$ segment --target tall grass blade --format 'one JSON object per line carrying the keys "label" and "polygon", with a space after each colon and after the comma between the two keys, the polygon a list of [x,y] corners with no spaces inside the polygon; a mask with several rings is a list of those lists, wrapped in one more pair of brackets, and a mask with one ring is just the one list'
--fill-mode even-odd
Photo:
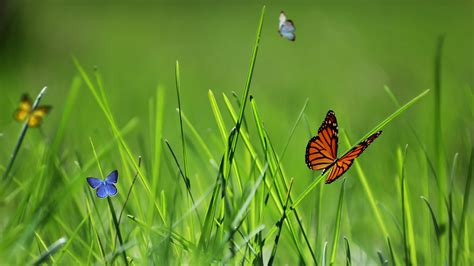
{"label": "tall grass blade", "polygon": [[[441,93],[442,79],[442,55],[444,43],[444,36],[440,35],[437,40],[434,58],[434,72],[433,74],[434,82],[433,125],[434,123],[433,131],[434,141],[433,145],[435,148],[435,161],[437,168],[437,175],[439,179],[440,191],[438,194],[439,198],[438,202],[439,206],[439,210],[444,210],[442,205],[447,195],[446,159],[444,149],[444,143],[441,135],[443,131],[441,117],[442,110],[441,109],[441,99],[442,91]],[[442,248],[439,253],[441,262],[444,262],[446,258],[446,253],[444,248]],[[446,212],[440,211],[439,218],[442,222],[446,220]],[[443,234],[440,238],[442,247],[446,247],[446,239]]]}
{"label": "tall grass blade", "polygon": [[280,219],[277,223],[278,230],[277,234],[275,238],[274,245],[272,249],[271,255],[269,260],[268,265],[273,265],[273,262],[275,258],[278,245],[281,234],[281,229],[282,231],[284,221],[286,218],[286,209],[287,209],[290,196],[290,194],[294,179],[292,178],[290,181],[289,187],[286,198],[284,207],[283,208],[283,213]]}
{"label": "tall grass blade", "polygon": [[[124,244],[120,228],[120,224],[119,223],[114,209],[113,204],[110,198],[111,197],[107,197],[107,200],[112,217],[114,226],[116,230],[116,234],[117,236],[121,247],[124,247]],[[122,254],[125,265],[129,265],[125,249],[123,249],[122,252]]]}
{"label": "tall grass blade", "polygon": [[179,117],[182,148],[183,155],[184,169],[184,179],[187,180],[187,186],[190,187],[190,184],[188,176],[187,156],[186,155],[186,146],[184,133],[182,117],[182,110],[180,96],[180,90],[181,86],[180,77],[179,63],[180,62],[176,61],[175,70],[175,79],[177,96]]}
{"label": "tall grass blade", "polygon": [[448,265],[453,265],[454,261],[453,254],[454,249],[453,246],[453,236],[454,232],[453,215],[453,182],[455,174],[456,167],[457,165],[458,153],[456,153],[454,157],[453,162],[450,178],[448,190],[448,244]]}
{"label": "tall grass blade", "polygon": [[397,261],[392,247],[391,242],[389,237],[387,237],[387,244],[389,249],[391,261],[393,266],[396,266],[397,265]]}
{"label": "tall grass blade", "polygon": [[408,146],[409,145],[405,146],[405,152],[402,159],[402,163],[401,176],[400,180],[401,188],[400,192],[401,194],[402,215],[403,243],[403,247],[405,255],[405,265],[412,265],[411,257],[411,253],[410,246],[408,239],[408,234],[407,215],[407,204],[405,188],[405,163]]}
{"label": "tall grass blade", "polygon": [[[456,255],[456,265],[459,265],[460,253],[466,249],[466,252],[463,252],[463,254],[471,254],[468,250],[470,246],[465,246],[465,231],[467,226],[466,219],[468,212],[469,201],[470,201],[471,186],[474,169],[474,148],[471,148],[470,160],[468,168],[466,183],[464,187],[463,201],[463,205],[460,219],[459,224],[459,231],[457,248]],[[464,255],[464,262],[469,265],[469,258]]]}
{"label": "tall grass blade", "polygon": [[338,204],[336,218],[335,224],[335,228],[333,234],[333,239],[332,244],[333,244],[332,248],[330,261],[330,265],[334,265],[335,264],[336,254],[337,249],[340,230],[341,221],[342,213],[344,198],[344,191],[346,179],[344,177],[344,179],[342,183],[340,191]]}

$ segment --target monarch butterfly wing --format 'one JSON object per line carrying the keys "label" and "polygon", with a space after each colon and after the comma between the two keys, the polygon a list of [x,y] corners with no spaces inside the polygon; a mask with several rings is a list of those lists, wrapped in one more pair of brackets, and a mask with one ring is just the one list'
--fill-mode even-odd
{"label": "monarch butterfly wing", "polygon": [[50,106],[39,106],[32,112],[28,122],[30,128],[31,127],[36,127],[40,125],[44,117],[48,114],[52,107]]}
{"label": "monarch butterfly wing", "polygon": [[356,158],[361,155],[366,148],[383,132],[379,131],[370,136],[365,140],[361,142],[349,151],[336,161],[329,174],[326,180],[326,184],[331,183],[344,174],[351,166]]}
{"label": "monarch butterfly wing", "polygon": [[333,164],[337,157],[338,139],[338,130],[337,121],[335,115],[333,111],[328,111],[328,112],[324,121],[318,130],[318,134],[311,139],[307,145],[305,159],[308,167],[313,170],[318,170],[325,169],[324,171]]}
{"label": "monarch butterfly wing", "polygon": [[29,114],[32,106],[32,102],[28,95],[27,94],[23,94],[20,101],[20,104],[19,108],[15,111],[14,116],[15,120],[16,120],[20,122],[25,120]]}

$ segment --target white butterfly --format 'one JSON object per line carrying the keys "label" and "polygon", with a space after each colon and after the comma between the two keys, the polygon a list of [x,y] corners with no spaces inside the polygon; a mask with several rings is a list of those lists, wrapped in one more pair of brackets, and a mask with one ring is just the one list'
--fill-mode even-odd
{"label": "white butterfly", "polygon": [[295,27],[292,20],[287,19],[283,11],[280,12],[279,21],[279,32],[281,36],[291,41],[295,41],[296,36],[295,35]]}

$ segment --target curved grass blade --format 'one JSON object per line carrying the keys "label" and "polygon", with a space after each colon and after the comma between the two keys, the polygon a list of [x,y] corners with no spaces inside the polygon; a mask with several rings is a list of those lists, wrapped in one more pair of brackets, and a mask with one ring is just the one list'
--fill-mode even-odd
{"label": "curved grass blade", "polygon": [[59,239],[50,246],[49,246],[47,250],[38,257],[33,263],[33,265],[41,265],[39,264],[45,263],[63,246],[66,242],[67,241],[65,237],[62,237]]}
{"label": "curved grass blade", "polygon": [[345,242],[346,254],[346,266],[351,266],[352,264],[351,259],[351,255],[350,246],[347,238],[345,236],[344,238]]}
{"label": "curved grass blade", "polygon": [[425,197],[421,196],[420,197],[426,204],[426,205],[428,208],[429,209],[432,220],[436,235],[436,238],[438,242],[438,247],[440,244],[440,237],[443,232],[442,231],[440,227],[433,209],[429,201]]}
{"label": "curved grass blade", "polygon": [[326,256],[327,246],[328,242],[326,241],[325,241],[322,252],[322,256],[321,265],[325,266],[326,264]]}
{"label": "curved grass blade", "polygon": [[388,265],[388,261],[383,255],[381,251],[377,251],[377,254],[380,261],[381,265]]}

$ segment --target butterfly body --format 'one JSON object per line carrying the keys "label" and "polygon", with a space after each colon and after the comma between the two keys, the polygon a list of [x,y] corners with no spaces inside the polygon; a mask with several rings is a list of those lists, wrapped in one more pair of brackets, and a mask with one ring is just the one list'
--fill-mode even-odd
{"label": "butterfly body", "polygon": [[14,114],[15,120],[22,122],[28,119],[28,127],[37,127],[41,124],[44,117],[48,114],[52,107],[47,105],[39,106],[33,110],[32,109],[33,105],[31,99],[27,94],[23,94],[20,101],[20,105]]}
{"label": "butterfly body", "polygon": [[98,198],[103,198],[116,195],[118,191],[115,185],[117,183],[118,179],[118,170],[113,170],[104,180],[97,178],[93,177],[89,177],[86,179],[90,187],[96,190],[96,194]]}
{"label": "butterfly body", "polygon": [[281,36],[291,41],[295,41],[296,35],[295,37],[295,32],[296,30],[294,24],[292,20],[287,19],[285,14],[282,10],[280,13],[279,20],[279,30],[278,30]]}
{"label": "butterfly body", "polygon": [[383,131],[379,131],[373,134],[350,150],[342,156],[338,158],[337,156],[338,142],[338,129],[337,120],[334,112],[330,110],[327,114],[325,119],[319,129],[317,135],[310,139],[307,145],[305,160],[308,167],[313,170],[323,170],[323,175],[326,171],[330,171],[326,180],[326,184],[332,183],[334,181],[346,172],[351,166],[353,162]]}

